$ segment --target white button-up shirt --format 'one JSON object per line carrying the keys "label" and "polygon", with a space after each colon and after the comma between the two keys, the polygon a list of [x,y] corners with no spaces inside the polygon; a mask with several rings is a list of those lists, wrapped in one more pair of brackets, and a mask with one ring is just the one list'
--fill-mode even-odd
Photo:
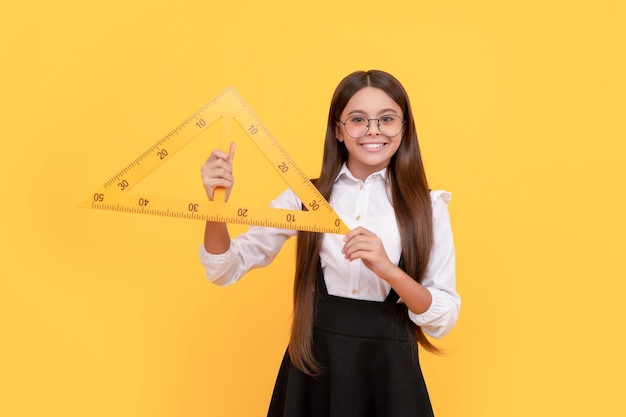
{"label": "white button-up shirt", "polygon": [[[409,317],[430,336],[440,338],[449,332],[457,321],[460,305],[460,298],[456,291],[455,252],[447,206],[452,194],[441,190],[430,192],[433,211],[434,243],[429,262],[422,284],[432,294],[432,302],[427,312],[416,314],[409,310]],[[329,203],[350,229],[361,226],[375,233],[382,241],[386,252],[392,262],[398,264],[401,253],[400,235],[389,193],[389,184],[386,178],[386,168],[371,175],[364,182],[354,177],[344,164],[335,182]],[[247,232],[232,239],[229,249],[224,254],[210,254],[201,246],[199,255],[209,280],[218,285],[226,286],[236,282],[251,269],[268,265],[275,257],[287,239],[295,235],[297,231],[252,226]],[[329,294],[342,297],[375,301],[384,301],[391,288],[388,283],[377,276],[359,260],[347,261],[341,251],[344,244],[343,235],[324,234],[320,256],[325,281]],[[300,210],[303,202],[289,188],[271,203],[271,207]]]}

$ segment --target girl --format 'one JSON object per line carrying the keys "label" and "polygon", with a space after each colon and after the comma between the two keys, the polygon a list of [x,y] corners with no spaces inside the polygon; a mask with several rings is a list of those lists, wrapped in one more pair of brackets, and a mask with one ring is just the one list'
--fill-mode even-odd
{"label": "girl", "polygon": [[[420,153],[415,126],[407,93],[399,82],[389,73],[373,70],[352,73],[342,80],[335,91],[330,106],[321,172],[315,184],[351,230],[346,236],[254,227],[232,240],[224,223],[207,223],[200,258],[211,281],[222,286],[234,283],[251,269],[269,264],[288,238],[297,234],[297,248],[294,290],[294,310],[290,342],[279,371],[268,413],[269,417],[384,417],[433,416],[432,408],[419,364],[417,344],[429,351],[438,352],[424,334],[440,339],[452,329],[459,315],[460,299],[455,287],[455,255],[448,211],[449,192],[429,190]],[[234,147],[229,154],[214,150],[202,168],[203,182],[208,198],[213,199],[215,188],[224,187],[227,198],[233,186],[232,158]],[[271,203],[273,207],[302,210],[302,203],[290,189]]]}

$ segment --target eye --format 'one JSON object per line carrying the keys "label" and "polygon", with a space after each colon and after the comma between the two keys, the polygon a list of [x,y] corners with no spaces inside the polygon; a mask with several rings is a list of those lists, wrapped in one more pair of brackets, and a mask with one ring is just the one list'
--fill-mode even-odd
{"label": "eye", "polygon": [[365,117],[361,116],[354,116],[349,119],[349,121],[352,123],[359,124],[363,124],[367,123],[367,119]]}
{"label": "eye", "polygon": [[385,115],[380,117],[380,122],[382,123],[389,124],[394,123],[397,119],[397,117],[393,115]]}

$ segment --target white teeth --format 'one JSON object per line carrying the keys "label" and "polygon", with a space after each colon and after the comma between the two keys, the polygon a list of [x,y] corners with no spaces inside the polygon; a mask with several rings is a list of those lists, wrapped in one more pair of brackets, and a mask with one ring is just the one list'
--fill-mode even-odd
{"label": "white teeth", "polygon": [[367,143],[369,144],[363,144],[362,146],[368,149],[378,149],[383,147],[384,145],[385,144],[375,143],[377,144],[371,143]]}

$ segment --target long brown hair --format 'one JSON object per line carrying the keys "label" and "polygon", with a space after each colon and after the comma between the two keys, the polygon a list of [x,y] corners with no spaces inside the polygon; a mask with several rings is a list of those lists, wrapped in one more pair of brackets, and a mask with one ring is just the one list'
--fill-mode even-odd
{"label": "long brown hair", "polygon": [[[402,253],[405,272],[420,283],[425,272],[433,243],[432,212],[428,185],[419,147],[415,125],[407,93],[398,80],[386,72],[375,70],[354,72],[343,79],[337,87],[332,98],[328,119],[321,172],[316,182],[317,187],[328,201],[331,196],[334,182],[348,155],[345,145],[336,139],[335,128],[341,114],[351,97],[362,88],[369,86],[382,89],[402,108],[405,121],[401,145],[391,160],[388,169],[392,200],[396,218],[401,235]],[[317,269],[322,240],[322,234],[310,232],[299,232],[297,239],[296,266],[294,288],[294,311],[289,348],[290,359],[297,368],[310,375],[318,375],[322,370],[312,354],[312,342],[315,305]],[[421,329],[411,321],[407,320],[416,343],[433,352],[440,352],[426,337]]]}

